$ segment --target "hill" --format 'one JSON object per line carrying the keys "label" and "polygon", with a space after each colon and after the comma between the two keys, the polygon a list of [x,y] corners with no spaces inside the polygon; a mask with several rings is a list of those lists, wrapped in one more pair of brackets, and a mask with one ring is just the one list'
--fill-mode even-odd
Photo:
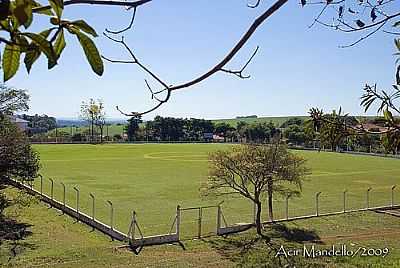
{"label": "hill", "polygon": [[304,119],[304,120],[310,118],[307,116],[302,115],[304,116],[289,116],[269,117],[256,117],[258,118],[250,117],[241,117],[229,119],[225,119],[211,120],[215,123],[226,123],[234,127],[236,127],[237,123],[241,121],[248,123],[252,123],[261,122],[259,123],[266,122],[272,122],[278,127],[283,123],[289,119],[292,118],[296,117]]}

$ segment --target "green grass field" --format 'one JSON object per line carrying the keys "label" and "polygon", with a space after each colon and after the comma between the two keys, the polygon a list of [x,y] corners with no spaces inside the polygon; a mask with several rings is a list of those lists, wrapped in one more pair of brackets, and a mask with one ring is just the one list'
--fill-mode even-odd
{"label": "green grass field", "polygon": [[[46,179],[51,176],[55,181],[55,197],[61,201],[62,191],[60,182],[67,184],[67,202],[73,207],[75,203],[75,194],[71,187],[77,186],[81,191],[81,207],[86,213],[91,214],[89,192],[96,194],[96,214],[101,221],[109,223],[109,209],[105,200],[111,200],[115,207],[115,222],[118,229],[127,233],[131,212],[134,208],[137,212],[139,220],[145,235],[164,233],[169,232],[175,213],[175,209],[178,204],[184,207],[216,204],[222,199],[201,199],[199,195],[199,186],[207,179],[207,153],[217,149],[226,149],[231,145],[215,144],[137,144],[133,145],[35,145],[35,149],[40,152],[42,167],[42,174],[46,177],[44,190],[49,193],[50,182]],[[370,202],[371,206],[386,205],[390,204],[390,187],[398,182],[398,176],[400,169],[400,160],[394,159],[321,152],[295,151],[308,159],[313,172],[304,184],[302,197],[291,199],[289,206],[290,217],[315,213],[315,199],[314,194],[318,191],[322,191],[320,198],[320,213],[343,210],[343,190],[348,189],[347,208],[363,208],[366,204],[366,188],[372,187]],[[252,207],[249,202],[240,198],[225,198],[223,210],[228,223],[247,222],[252,221]],[[184,237],[196,236],[197,211],[182,213],[182,230]],[[203,228],[204,233],[214,231],[216,224],[216,209],[210,209],[203,212],[204,219]],[[284,201],[278,198],[275,202],[275,215],[278,219],[284,216]],[[400,192],[397,197],[396,201],[400,201]],[[36,188],[39,184],[37,179]]]}

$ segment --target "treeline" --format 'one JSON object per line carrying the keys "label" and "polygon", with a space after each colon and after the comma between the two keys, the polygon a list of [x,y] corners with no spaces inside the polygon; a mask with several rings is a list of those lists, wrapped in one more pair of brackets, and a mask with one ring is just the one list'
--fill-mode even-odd
{"label": "treeline", "polygon": [[190,118],[190,119],[166,117],[157,116],[151,121],[147,121],[142,124],[141,120],[135,119],[131,119],[126,129],[127,137],[129,141],[197,141],[215,140],[234,142],[268,142],[274,136],[281,133],[273,122],[259,122],[250,124],[240,121],[234,126],[224,122],[219,122],[215,123],[210,120]]}
{"label": "treeline", "polygon": [[[273,137],[278,136],[291,146],[295,146],[336,151],[354,151],[397,154],[400,149],[400,138],[392,135],[400,135],[398,132],[386,134],[383,118],[365,119],[361,120],[351,116],[340,116],[333,111],[331,114],[324,114],[323,119],[315,123],[311,117],[307,119],[295,117],[290,118],[280,125],[276,125],[272,122],[258,121],[250,123],[239,120],[235,125],[224,122],[214,122],[210,120],[191,118],[177,118],[156,116],[153,120],[144,122],[139,118],[131,118],[120,133],[107,135],[109,128],[100,138],[101,132],[96,127],[94,131],[95,138],[91,137],[92,133],[89,128],[71,128],[67,131],[59,129],[54,130],[47,133],[34,135],[32,141],[77,142],[142,142],[202,142],[206,141],[221,142],[260,143],[269,143]],[[45,116],[24,116],[30,121],[30,125],[40,126],[50,130],[56,126],[53,118]],[[375,134],[365,132],[357,133],[350,129],[362,125]]]}
{"label": "treeline", "polygon": [[31,135],[39,133],[44,133],[54,129],[57,127],[57,123],[56,118],[45,115],[37,115],[39,114],[31,115],[24,114],[17,116],[20,118],[24,120],[28,121],[28,130],[27,128],[28,135]]}

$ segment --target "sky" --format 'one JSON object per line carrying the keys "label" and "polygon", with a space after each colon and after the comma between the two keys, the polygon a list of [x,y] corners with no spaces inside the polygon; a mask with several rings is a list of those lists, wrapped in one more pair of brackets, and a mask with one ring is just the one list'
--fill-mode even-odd
{"label": "sky", "polygon": [[[393,36],[380,32],[356,46],[344,49],[338,47],[358,39],[360,35],[342,33],[318,25],[308,28],[321,7],[316,6],[303,8],[295,1],[291,1],[262,25],[233,61],[228,64],[227,69],[239,69],[252,53],[256,46],[260,46],[259,52],[245,72],[251,75],[251,79],[242,79],[221,72],[194,87],[174,92],[169,102],[143,119],[150,119],[157,115],[179,117],[192,117],[212,119],[250,115],[269,116],[305,115],[311,107],[320,107],[326,112],[341,106],[344,111],[354,115],[365,115],[359,104],[363,86],[367,83],[377,83],[380,88],[389,88],[394,81],[395,61]],[[247,0],[155,0],[138,9],[134,28],[124,34],[125,39],[142,63],[160,76],[163,80],[172,85],[190,80],[208,70],[225,56],[257,16],[273,2],[266,0],[256,9],[246,8]],[[17,75],[9,81],[7,85],[28,90],[31,96],[29,114],[46,114],[60,118],[78,118],[81,102],[91,98],[104,100],[107,118],[124,118],[115,108],[116,104],[125,111],[142,111],[154,105],[143,79],[148,79],[153,87],[157,88],[158,84],[135,65],[105,63],[105,73],[101,78],[92,72],[75,37],[67,36],[67,46],[56,67],[49,72],[45,58],[41,57],[29,75],[22,65]],[[64,15],[65,19],[85,19],[100,35],[95,41],[103,55],[117,59],[129,59],[125,50],[101,35],[105,28],[118,29],[127,25],[130,19],[130,13],[118,7],[82,6],[67,6]],[[47,22],[43,16],[33,24],[33,29],[43,29]]]}

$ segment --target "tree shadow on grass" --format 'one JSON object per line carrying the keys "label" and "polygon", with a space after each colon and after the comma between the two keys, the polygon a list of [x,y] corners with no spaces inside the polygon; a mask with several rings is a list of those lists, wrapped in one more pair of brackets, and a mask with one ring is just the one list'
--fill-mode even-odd
{"label": "tree shadow on grass", "polygon": [[4,256],[6,253],[9,261],[14,258],[19,254],[23,253],[26,249],[35,249],[38,247],[31,243],[24,241],[28,236],[32,235],[32,232],[28,230],[32,225],[30,224],[18,222],[16,220],[0,216],[0,250]]}
{"label": "tree shadow on grass", "polygon": [[282,238],[286,240],[286,241],[299,243],[310,242],[321,244],[323,243],[320,239],[319,235],[317,234],[315,230],[310,230],[302,228],[293,227],[289,227],[284,224],[273,224],[271,225],[271,229],[268,235],[272,238]]}
{"label": "tree shadow on grass", "polygon": [[319,267],[326,267],[321,261],[307,260],[300,256],[290,256],[286,257],[277,253],[282,245],[286,248],[297,248],[295,244],[299,244],[311,242],[321,244],[320,238],[314,230],[310,230],[298,228],[291,228],[282,224],[274,224],[265,229],[265,235],[271,238],[271,241],[258,237],[253,231],[205,240],[203,240],[207,243],[224,257],[235,263],[239,267],[261,267],[270,268],[285,267],[289,268],[300,267],[312,268]]}

